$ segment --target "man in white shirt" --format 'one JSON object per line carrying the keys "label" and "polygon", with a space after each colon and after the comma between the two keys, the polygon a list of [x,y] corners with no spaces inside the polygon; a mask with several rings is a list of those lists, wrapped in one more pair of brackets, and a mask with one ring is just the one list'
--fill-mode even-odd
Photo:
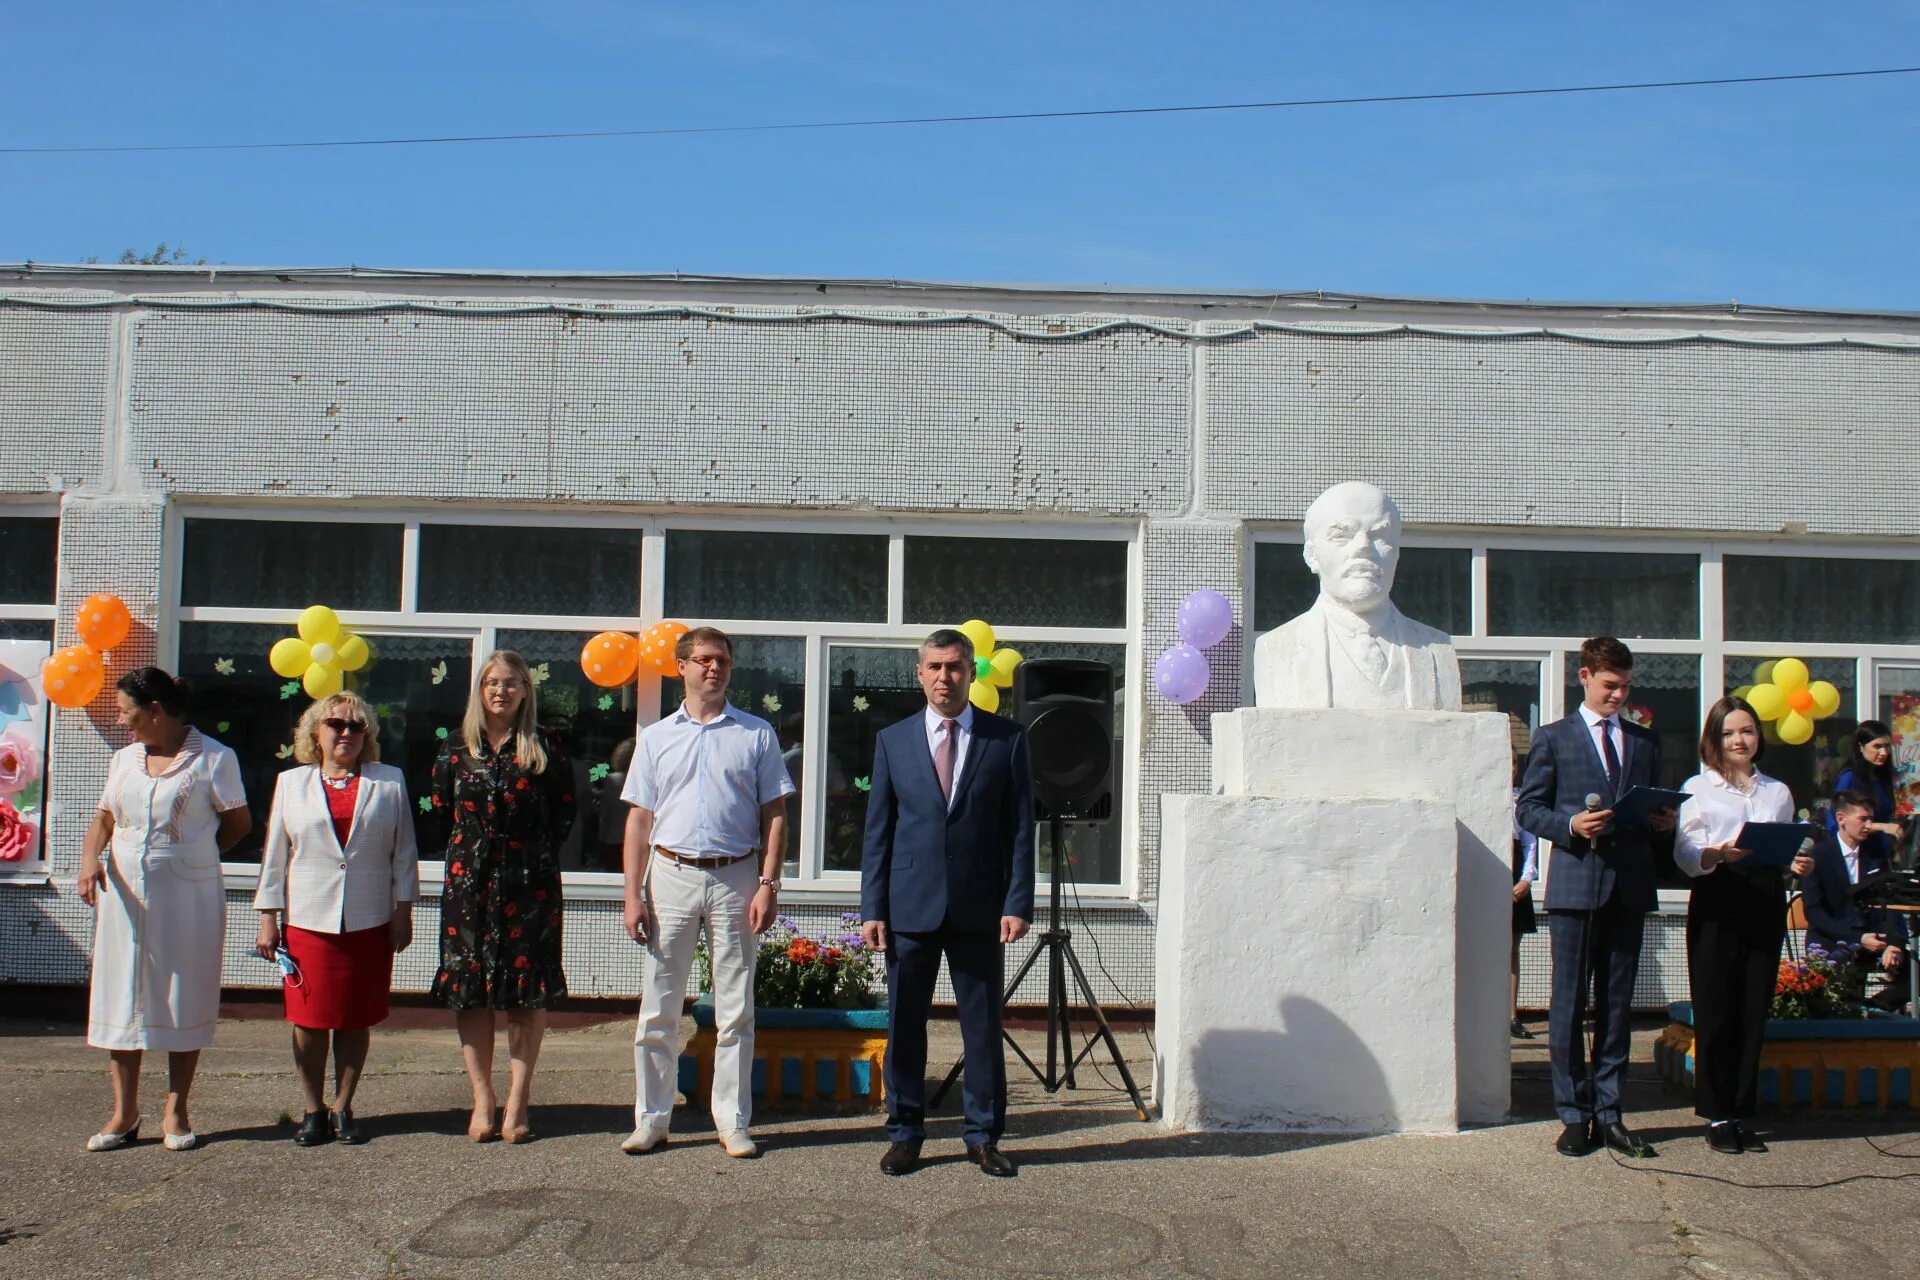
{"label": "man in white shirt", "polygon": [[774,923],[786,832],[786,796],[793,792],[772,726],[725,701],[733,663],[731,640],[717,629],[700,626],[681,636],[674,653],[687,694],[682,706],[641,732],[621,798],[631,805],[624,838],[625,924],[630,936],[648,947],[649,959],[635,1038],[636,1099],[634,1131],[620,1146],[629,1153],[646,1152],[665,1140],[676,1095],[679,1019],[699,933],[706,929],[713,978],[716,1032],[711,1108],[721,1147],[732,1157],[751,1157],[758,1151],[750,1136],[756,936]]}

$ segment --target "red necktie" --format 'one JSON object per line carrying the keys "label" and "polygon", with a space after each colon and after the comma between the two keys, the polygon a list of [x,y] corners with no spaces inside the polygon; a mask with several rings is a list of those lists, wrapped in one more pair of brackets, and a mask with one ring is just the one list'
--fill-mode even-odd
{"label": "red necktie", "polygon": [[1610,789],[1617,794],[1620,781],[1620,761],[1614,747],[1610,730],[1611,720],[1601,720],[1595,725],[1599,732],[1603,760],[1607,775]]}
{"label": "red necktie", "polygon": [[943,736],[935,752],[935,763],[936,775],[945,799],[950,804],[952,799],[955,768],[957,757],[957,738],[958,720],[946,719],[942,721]]}

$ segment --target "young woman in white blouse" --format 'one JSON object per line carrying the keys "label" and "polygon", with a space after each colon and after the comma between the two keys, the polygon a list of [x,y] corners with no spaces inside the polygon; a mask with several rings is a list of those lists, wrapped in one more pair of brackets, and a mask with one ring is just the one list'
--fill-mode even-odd
{"label": "young woman in white blouse", "polygon": [[[1682,786],[1692,798],[1683,805],[1675,843],[1675,862],[1692,880],[1687,922],[1687,950],[1695,1029],[1696,1113],[1708,1121],[1707,1144],[1725,1154],[1766,1151],[1765,1142],[1740,1124],[1755,1115],[1760,1051],[1786,929],[1785,874],[1780,868],[1741,866],[1749,851],[1735,844],[1744,823],[1792,821],[1794,800],[1786,786],[1755,768],[1764,751],[1758,718],[1745,700],[1731,696],[1720,699],[1708,712],[1699,748],[1704,769]],[[1804,854],[1793,861],[1793,875],[1810,874],[1813,860]]]}

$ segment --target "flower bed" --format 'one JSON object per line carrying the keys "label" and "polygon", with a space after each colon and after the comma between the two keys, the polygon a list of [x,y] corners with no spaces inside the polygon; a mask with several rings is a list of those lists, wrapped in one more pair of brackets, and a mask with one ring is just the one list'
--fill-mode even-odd
{"label": "flower bed", "polygon": [[[1759,1091],[1760,1105],[1777,1110],[1870,1107],[1915,1107],[1915,1081],[1920,1078],[1920,1018],[1854,1017],[1768,1020],[1761,1056]],[[1682,1001],[1667,1006],[1671,1022],[1654,1044],[1655,1069],[1671,1083],[1691,1093],[1694,1086],[1694,1035],[1692,1002]]]}

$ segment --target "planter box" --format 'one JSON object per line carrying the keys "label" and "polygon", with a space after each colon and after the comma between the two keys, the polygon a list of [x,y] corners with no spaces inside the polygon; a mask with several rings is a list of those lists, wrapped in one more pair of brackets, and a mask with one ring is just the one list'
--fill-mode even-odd
{"label": "planter box", "polygon": [[[1920,1077],[1920,1019],[1879,1016],[1862,1019],[1770,1020],[1765,1031],[1758,1086],[1761,1105],[1778,1110],[1838,1108],[1909,1108],[1916,1105],[1915,1084]],[[1654,1065],[1663,1078],[1689,1092],[1694,1088],[1694,1038],[1692,1004],[1684,1001],[1668,1005],[1670,1023],[1654,1045]]]}
{"label": "planter box", "polygon": [[[771,1104],[794,1104],[820,1109],[845,1112],[880,1109],[884,1102],[883,1072],[886,1044],[887,1010],[797,1009],[761,1009],[756,1011],[752,1093],[757,1100]],[[698,1029],[679,1061],[679,1088],[694,1105],[703,1105],[711,1087],[716,1032],[713,1005],[704,997],[688,1009]]]}

